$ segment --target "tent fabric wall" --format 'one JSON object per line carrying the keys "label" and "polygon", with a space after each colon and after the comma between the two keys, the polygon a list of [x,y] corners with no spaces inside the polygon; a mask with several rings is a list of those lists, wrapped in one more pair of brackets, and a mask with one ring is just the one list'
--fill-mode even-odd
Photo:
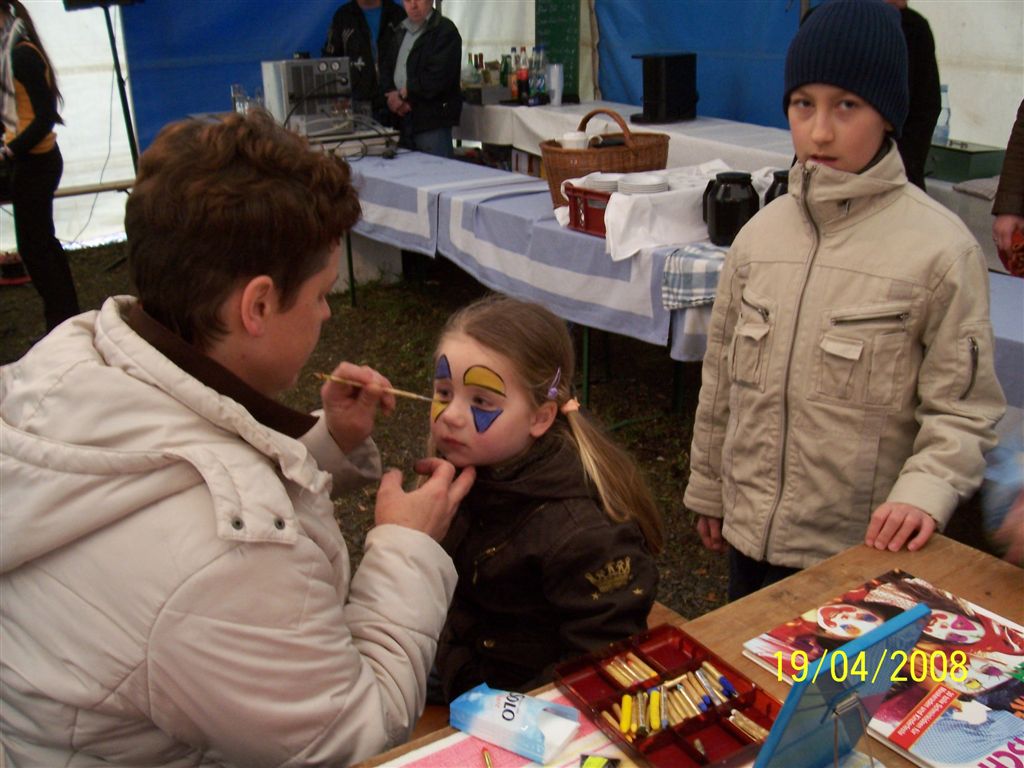
{"label": "tent fabric wall", "polygon": [[[147,0],[127,7],[110,6],[115,29],[123,28],[125,41],[120,57],[132,101],[137,135],[144,149],[164,124],[190,114],[230,109],[229,85],[239,81],[251,92],[261,86],[260,61],[290,57],[298,49],[318,54],[334,11],[345,0]],[[589,20],[589,5],[594,3],[600,27],[602,98],[639,105],[642,98],[640,52],[690,50],[698,53],[698,113],[781,127],[781,87],[784,51],[796,28],[801,0],[581,0],[581,29]],[[954,0],[912,0],[911,6],[928,18],[935,36],[941,79],[950,84],[953,138],[1004,146],[1024,89],[1024,4],[1017,0],[988,0],[980,5]],[[61,77],[67,124],[57,129],[65,159],[64,187],[130,177],[132,170],[112,72],[110,48],[100,8],[67,12],[59,0],[25,0]],[[512,44],[533,45],[533,0],[444,0],[443,11],[462,29],[467,50],[498,54]],[[58,200],[55,209],[58,237],[86,241],[118,233],[123,219],[123,194],[108,193]],[[9,205],[0,210],[0,249],[14,247]]]}
{"label": "tent fabric wall", "polygon": [[296,51],[305,51],[314,57],[319,56],[331,18],[340,0],[293,0],[287,4],[276,0],[247,0],[243,3],[222,2],[183,3],[179,0],[150,0],[124,8],[123,22],[128,62],[132,83],[139,148],[146,149],[162,126],[190,114],[230,110],[230,83],[242,83],[250,94],[262,86],[260,61],[292,58]]}
{"label": "tent fabric wall", "polygon": [[[64,170],[60,186],[65,188],[131,178],[134,174],[121,107],[113,73],[113,62],[104,14],[98,7],[68,13],[62,3],[52,0],[27,0],[26,5],[56,71],[64,99],[61,113],[65,123],[55,128],[64,159]],[[67,246],[104,239],[123,230],[124,194],[115,192],[61,198],[54,202],[55,235]],[[14,250],[16,246],[12,207],[8,205],[0,208],[0,251]],[[119,35],[120,7],[110,8],[116,39]],[[123,46],[119,54],[124,65]]]}
{"label": "tent fabric wall", "polygon": [[789,0],[692,0],[685,2],[658,0],[639,2],[632,0],[598,0],[596,6],[602,34],[598,49],[600,57],[600,85],[603,98],[621,103],[642,104],[642,61],[633,58],[633,54],[667,52],[696,52],[697,58],[698,114],[777,127],[787,127],[781,103],[785,52],[798,26],[800,4]]}

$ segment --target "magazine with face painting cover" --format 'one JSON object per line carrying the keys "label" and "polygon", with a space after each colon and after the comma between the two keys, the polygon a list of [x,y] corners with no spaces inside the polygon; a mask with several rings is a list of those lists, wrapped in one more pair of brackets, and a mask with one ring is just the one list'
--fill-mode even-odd
{"label": "magazine with face painting cover", "polygon": [[891,687],[867,726],[869,734],[925,768],[1007,768],[1024,766],[1024,627],[900,570],[889,571],[744,643],[743,654],[790,684],[814,674],[817,660],[829,652],[818,673],[840,678],[869,678],[874,671],[865,665],[863,656],[835,653],[844,643],[862,636],[904,610],[924,602],[932,611],[916,645],[891,674]]}

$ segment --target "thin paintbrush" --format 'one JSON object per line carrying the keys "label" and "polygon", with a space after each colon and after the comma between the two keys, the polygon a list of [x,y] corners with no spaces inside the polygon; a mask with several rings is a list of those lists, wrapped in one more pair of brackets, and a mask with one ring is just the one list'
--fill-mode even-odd
{"label": "thin paintbrush", "polygon": [[[433,402],[432,398],[404,390],[388,387],[382,387],[383,391],[393,394],[393,395],[428,402]],[[361,387],[366,386],[361,383],[343,378],[330,374],[319,372],[313,374],[321,380],[329,380],[334,382],[347,384],[356,387]]]}

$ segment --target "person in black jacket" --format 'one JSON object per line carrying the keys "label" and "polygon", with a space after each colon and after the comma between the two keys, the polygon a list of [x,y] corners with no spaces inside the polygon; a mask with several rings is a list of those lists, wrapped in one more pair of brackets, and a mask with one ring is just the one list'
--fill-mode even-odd
{"label": "person in black jacket", "polygon": [[322,56],[349,57],[353,101],[356,111],[371,116],[379,122],[388,123],[390,114],[382,90],[379,86],[379,75],[382,56],[390,47],[389,42],[406,16],[402,7],[391,0],[350,0],[335,11],[322,52]]}
{"label": "person in black jacket", "polygon": [[444,157],[452,156],[452,127],[459,124],[462,105],[460,75],[462,40],[456,25],[433,9],[433,0],[402,0],[407,17],[390,43],[390,49],[382,59],[381,82],[388,107],[400,132],[400,146]]}
{"label": "person in black jacket", "polygon": [[1024,99],[1019,106],[1007,145],[992,211],[995,216],[993,223],[993,239],[997,247],[1000,259],[1009,273],[1024,278],[1024,248],[1014,246],[1015,238],[1019,243],[1024,232]]}
{"label": "person in black jacket", "polygon": [[920,188],[925,190],[925,166],[931,143],[932,136],[941,108],[940,86],[934,39],[928,22],[922,15],[909,8],[907,0],[885,0],[898,9],[908,54],[909,111],[897,144],[909,181]]}

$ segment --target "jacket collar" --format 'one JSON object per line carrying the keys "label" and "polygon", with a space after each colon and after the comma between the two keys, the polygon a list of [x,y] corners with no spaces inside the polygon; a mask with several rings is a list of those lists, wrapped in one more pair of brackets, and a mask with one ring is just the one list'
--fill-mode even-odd
{"label": "jacket collar", "polygon": [[574,441],[570,434],[549,432],[534,443],[524,454],[500,465],[478,468],[477,479],[462,505],[488,517],[514,515],[537,502],[553,499],[587,498],[597,496],[587,478]]}
{"label": "jacket collar", "polygon": [[791,168],[789,176],[789,189],[802,209],[806,211],[819,229],[828,230],[843,228],[859,221],[893,202],[907,183],[904,167],[894,141],[890,140],[889,148],[885,155],[863,172],[855,174],[812,163],[797,163]]}
{"label": "jacket collar", "polygon": [[258,392],[234,374],[173,333],[145,312],[140,303],[133,303],[126,309],[125,323],[141,337],[181,369],[220,394],[230,398],[241,404],[261,424],[296,439],[310,430],[318,420],[313,416],[296,411]]}

